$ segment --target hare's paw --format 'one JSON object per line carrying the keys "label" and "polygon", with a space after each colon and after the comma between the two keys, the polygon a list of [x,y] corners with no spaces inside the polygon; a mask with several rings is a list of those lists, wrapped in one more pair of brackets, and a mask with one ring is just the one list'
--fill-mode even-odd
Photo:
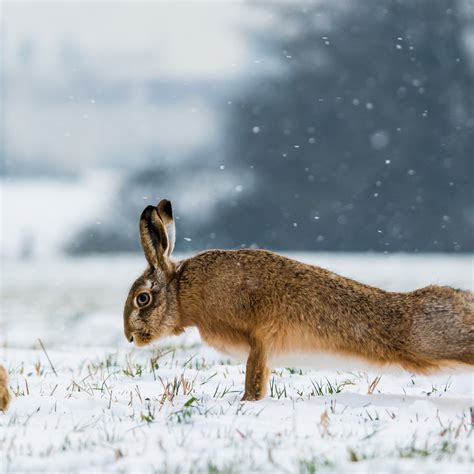
{"label": "hare's paw", "polygon": [[243,397],[242,396],[242,401],[256,401],[260,400],[264,398],[266,394],[266,383],[264,383],[259,379],[256,383],[250,386],[246,386]]}
{"label": "hare's paw", "polygon": [[264,398],[265,394],[263,394],[252,392],[248,392],[246,390],[241,400],[242,401],[256,401],[260,400]]}

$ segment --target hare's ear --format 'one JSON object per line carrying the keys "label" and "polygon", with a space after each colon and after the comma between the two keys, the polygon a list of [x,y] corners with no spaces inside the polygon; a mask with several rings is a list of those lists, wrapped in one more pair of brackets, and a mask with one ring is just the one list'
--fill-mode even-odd
{"label": "hare's ear", "polygon": [[170,257],[175,245],[176,235],[175,223],[173,217],[172,206],[170,200],[163,199],[157,206],[158,213],[165,227],[167,233],[168,241],[168,247],[166,253],[167,256]]}
{"label": "hare's ear", "polygon": [[150,266],[155,269],[168,269],[168,264],[167,260],[168,238],[164,225],[159,215],[156,207],[152,206],[148,206],[142,213],[140,220],[140,236],[145,256]]}

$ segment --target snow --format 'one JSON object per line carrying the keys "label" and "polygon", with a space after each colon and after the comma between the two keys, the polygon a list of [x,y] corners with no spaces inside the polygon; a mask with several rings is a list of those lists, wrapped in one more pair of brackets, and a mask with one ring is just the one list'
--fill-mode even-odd
{"label": "snow", "polygon": [[75,180],[59,180],[52,178],[32,178],[14,179],[4,178],[0,179],[0,221],[2,229],[0,233],[0,256],[20,256],[28,246],[29,251],[42,257],[57,254],[82,226],[89,224],[94,217],[102,215],[108,204],[109,197],[118,186],[120,175],[117,173],[94,170]]}
{"label": "snow", "polygon": [[[0,415],[0,464],[2,471],[147,472],[414,472],[472,472],[473,450],[469,407],[474,405],[472,373],[422,377],[409,374],[383,375],[377,384],[377,373],[281,368],[272,373],[269,396],[259,402],[240,402],[244,381],[244,367],[202,345],[195,330],[166,340],[151,348],[135,349],[126,342],[122,332],[122,306],[129,286],[145,265],[142,257],[118,256],[75,259],[4,260],[2,271],[2,318],[0,330],[4,337],[0,360],[8,369],[14,398],[10,411]],[[472,289],[472,256],[406,255],[293,254],[294,257],[390,290],[410,290],[433,282]]]}

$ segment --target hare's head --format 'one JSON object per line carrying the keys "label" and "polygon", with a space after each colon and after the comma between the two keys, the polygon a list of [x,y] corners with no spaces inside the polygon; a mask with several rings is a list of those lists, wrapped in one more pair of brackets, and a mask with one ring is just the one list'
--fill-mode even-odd
{"label": "hare's head", "polygon": [[124,330],[127,340],[140,346],[145,345],[156,339],[170,335],[178,332],[178,317],[176,299],[175,265],[169,260],[174,247],[175,239],[175,226],[172,213],[171,203],[163,199],[156,207],[148,206],[142,213],[139,226],[141,241],[148,265],[144,273],[133,283],[126,301],[124,311]]}

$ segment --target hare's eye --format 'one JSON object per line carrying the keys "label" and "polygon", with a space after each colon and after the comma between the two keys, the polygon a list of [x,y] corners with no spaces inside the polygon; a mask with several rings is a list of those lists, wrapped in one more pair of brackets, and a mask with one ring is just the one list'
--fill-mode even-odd
{"label": "hare's eye", "polygon": [[149,293],[143,292],[141,293],[139,293],[136,298],[137,305],[140,307],[144,307],[148,305],[150,303],[151,299]]}

